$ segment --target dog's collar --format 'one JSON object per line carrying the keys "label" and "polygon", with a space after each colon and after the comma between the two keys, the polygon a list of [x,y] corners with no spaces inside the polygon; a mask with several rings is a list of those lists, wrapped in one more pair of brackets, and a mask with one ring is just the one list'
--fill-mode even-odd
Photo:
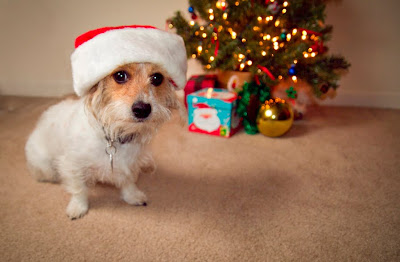
{"label": "dog's collar", "polygon": [[113,172],[113,165],[114,155],[116,154],[117,150],[117,148],[115,144],[119,142],[121,144],[123,144],[128,143],[132,141],[134,137],[134,134],[132,134],[128,136],[122,137],[118,137],[118,142],[110,138],[106,133],[104,128],[103,126],[103,131],[105,136],[106,142],[106,146],[105,151],[108,156],[109,154],[110,162],[111,172]]}

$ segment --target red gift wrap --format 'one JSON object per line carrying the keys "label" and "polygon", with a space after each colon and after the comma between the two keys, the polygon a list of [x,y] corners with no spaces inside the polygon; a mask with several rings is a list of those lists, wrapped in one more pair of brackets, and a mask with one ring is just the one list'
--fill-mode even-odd
{"label": "red gift wrap", "polygon": [[201,89],[208,88],[217,88],[218,86],[217,75],[215,74],[209,74],[205,75],[195,75],[191,77],[190,78],[187,83],[184,89],[185,97],[184,101],[185,103],[186,109],[187,107],[187,95],[188,95],[192,93]]}

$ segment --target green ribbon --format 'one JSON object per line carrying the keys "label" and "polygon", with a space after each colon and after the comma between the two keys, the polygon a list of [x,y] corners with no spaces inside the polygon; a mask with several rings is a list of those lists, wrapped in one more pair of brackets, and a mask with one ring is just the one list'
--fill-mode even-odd
{"label": "green ribbon", "polygon": [[257,127],[256,120],[257,114],[249,114],[249,111],[253,112],[255,109],[257,113],[258,112],[262,103],[271,98],[270,88],[263,83],[258,84],[254,81],[249,83],[245,82],[242,89],[239,93],[239,99],[237,109],[237,114],[243,118],[243,123],[246,134],[255,134],[259,132]]}

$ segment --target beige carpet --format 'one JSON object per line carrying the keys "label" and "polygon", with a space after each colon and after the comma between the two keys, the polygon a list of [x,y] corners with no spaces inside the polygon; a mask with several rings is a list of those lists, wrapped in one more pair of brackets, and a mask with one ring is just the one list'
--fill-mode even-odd
{"label": "beige carpet", "polygon": [[111,186],[97,185],[90,193],[90,212],[82,219],[70,221],[64,213],[70,197],[60,185],[35,182],[28,174],[23,150],[26,139],[42,111],[57,99],[0,97],[0,184],[1,208],[0,261],[400,261],[400,110],[324,107],[312,109],[303,121],[297,122],[286,136],[273,139],[258,135],[251,136],[241,132],[228,139],[190,133],[173,121],[165,125],[153,143],[154,156],[158,164],[158,171],[154,176],[141,177],[139,187],[146,192],[150,200],[147,207],[132,207],[121,201],[117,190]]}

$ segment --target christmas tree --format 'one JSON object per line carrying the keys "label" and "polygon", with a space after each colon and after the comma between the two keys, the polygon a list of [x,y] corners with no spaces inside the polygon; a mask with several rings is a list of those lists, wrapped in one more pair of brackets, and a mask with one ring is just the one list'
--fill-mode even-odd
{"label": "christmas tree", "polygon": [[257,112],[258,108],[265,100],[270,99],[274,88],[281,82],[289,82],[286,92],[287,96],[293,100],[297,97],[296,84],[299,80],[308,84],[314,97],[319,98],[324,98],[328,92],[336,90],[341,71],[348,69],[350,65],[342,56],[328,54],[326,43],[331,38],[332,26],[324,24],[326,0],[189,0],[189,6],[188,11],[191,19],[186,19],[180,11],[167,21],[170,28],[175,30],[185,41],[188,57],[194,58],[201,62],[205,70],[232,70],[252,73],[256,81],[244,85],[239,95],[241,99],[238,106],[237,111],[244,119],[246,133],[256,133],[254,113],[250,115],[249,111]]}
{"label": "christmas tree", "polygon": [[338,55],[328,55],[325,43],[331,38],[332,26],[324,24],[326,1],[322,0],[189,0],[189,12],[192,18],[188,22],[179,10],[169,21],[170,28],[175,28],[177,33],[182,36],[186,43],[187,55],[200,61],[207,70],[219,69],[251,72],[262,81],[272,86],[278,81],[284,79],[301,79],[307,82],[312,86],[314,95],[318,98],[330,88],[337,89],[340,76],[338,69],[346,69],[350,66],[343,57]]}

